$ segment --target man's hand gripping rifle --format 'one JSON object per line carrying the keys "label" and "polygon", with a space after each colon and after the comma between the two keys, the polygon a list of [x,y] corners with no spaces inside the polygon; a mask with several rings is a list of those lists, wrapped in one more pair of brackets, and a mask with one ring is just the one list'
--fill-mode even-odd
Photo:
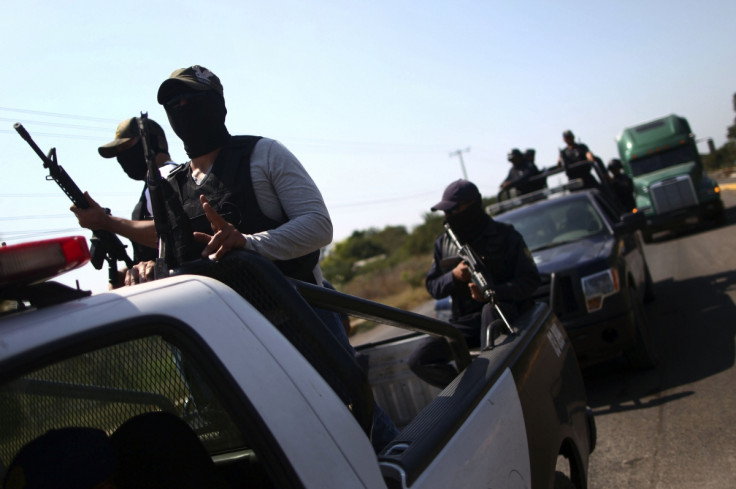
{"label": "man's hand gripping rifle", "polygon": [[156,231],[159,241],[159,252],[154,271],[154,279],[168,276],[170,270],[176,268],[185,262],[200,258],[194,239],[190,222],[183,209],[178,197],[174,192],[167,180],[162,177],[155,160],[156,155],[149,141],[147,126],[148,115],[143,111],[137,121],[147,167],[147,177],[146,181],[149,191]]}
{"label": "man's hand gripping rifle", "polygon": [[[444,226],[447,236],[458,250],[458,254],[462,261],[466,263],[471,276],[472,282],[479,288],[484,300],[492,305],[511,335],[516,333],[502,312],[496,300],[495,293],[493,286],[492,281],[486,272],[483,263],[470,246],[461,244],[447,222]],[[487,338],[486,344],[492,344],[491,338]],[[490,330],[486,333],[491,334]]]}
{"label": "man's hand gripping rifle", "polygon": [[[125,247],[117,235],[105,230],[94,230],[90,243],[91,262],[96,269],[101,269],[103,260],[108,261],[109,271],[109,281],[111,285],[116,286],[120,285],[120,279],[117,269],[117,261],[123,261],[129,269],[133,264],[133,260],[126,254]],[[51,148],[48,155],[44,154],[25,129],[20,123],[15,123],[14,128],[44,162],[43,166],[49,170],[48,180],[53,179],[78,208],[85,209],[90,206],[82,192],[68,174],[57,162],[56,148]]]}

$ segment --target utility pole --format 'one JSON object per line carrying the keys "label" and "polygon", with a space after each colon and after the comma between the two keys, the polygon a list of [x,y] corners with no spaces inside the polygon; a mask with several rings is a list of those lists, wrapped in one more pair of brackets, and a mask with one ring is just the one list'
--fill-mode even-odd
{"label": "utility pole", "polygon": [[463,150],[459,149],[450,153],[449,155],[450,157],[457,156],[459,157],[461,167],[463,174],[464,179],[467,180],[467,174],[464,163],[462,155],[463,152],[468,152],[470,151],[470,147],[467,148]]}

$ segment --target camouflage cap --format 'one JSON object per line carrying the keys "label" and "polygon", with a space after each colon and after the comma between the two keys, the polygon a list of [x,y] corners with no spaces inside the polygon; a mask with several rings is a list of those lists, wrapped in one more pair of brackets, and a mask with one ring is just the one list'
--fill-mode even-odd
{"label": "camouflage cap", "polygon": [[195,65],[187,68],[181,68],[173,72],[168,79],[163,82],[159,88],[157,98],[159,104],[163,104],[168,100],[168,95],[172,89],[183,84],[190,88],[197,90],[212,90],[216,92],[221,96],[224,96],[222,84],[216,75],[206,68],[199,65]]}
{"label": "camouflage cap", "polygon": [[[138,118],[135,117],[122,121],[117,127],[114,140],[98,148],[99,154],[104,158],[111,158],[115,157],[123,151],[131,147],[135,144],[134,140],[139,137]],[[147,119],[147,129],[150,138],[155,137],[158,139],[158,151],[168,151],[167,141],[163,129],[156,122],[151,119]]]}

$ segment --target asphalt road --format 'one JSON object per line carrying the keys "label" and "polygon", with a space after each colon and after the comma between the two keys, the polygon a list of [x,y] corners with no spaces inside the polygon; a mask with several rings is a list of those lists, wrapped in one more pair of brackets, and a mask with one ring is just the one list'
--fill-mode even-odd
{"label": "asphalt road", "polygon": [[730,489],[736,487],[736,315],[736,180],[722,181],[724,201],[727,207],[727,224],[719,228],[706,228],[677,236],[667,235],[646,247],[646,255],[655,284],[656,299],[649,307],[647,313],[658,348],[659,362],[657,368],[646,372],[633,372],[616,360],[584,372],[589,404],[595,412],[598,431],[598,445],[590,460],[589,485],[591,489],[614,488],[681,488]]}

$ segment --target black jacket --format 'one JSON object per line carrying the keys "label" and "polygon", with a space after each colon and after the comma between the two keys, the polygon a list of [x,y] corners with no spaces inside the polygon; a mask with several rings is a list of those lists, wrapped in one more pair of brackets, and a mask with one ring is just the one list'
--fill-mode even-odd
{"label": "black jacket", "polygon": [[[495,221],[488,217],[486,226],[470,241],[469,245],[481,259],[492,281],[499,305],[507,303],[521,310],[531,303],[531,296],[540,284],[540,277],[535,263],[521,235],[511,225]],[[444,233],[437,238],[434,247],[434,261],[425,281],[427,290],[435,300],[450,295],[452,299],[452,322],[474,327],[480,327],[480,316],[483,304],[472,299],[467,283],[454,282],[452,271],[457,262],[452,263],[446,260],[457,256],[458,251]]]}

